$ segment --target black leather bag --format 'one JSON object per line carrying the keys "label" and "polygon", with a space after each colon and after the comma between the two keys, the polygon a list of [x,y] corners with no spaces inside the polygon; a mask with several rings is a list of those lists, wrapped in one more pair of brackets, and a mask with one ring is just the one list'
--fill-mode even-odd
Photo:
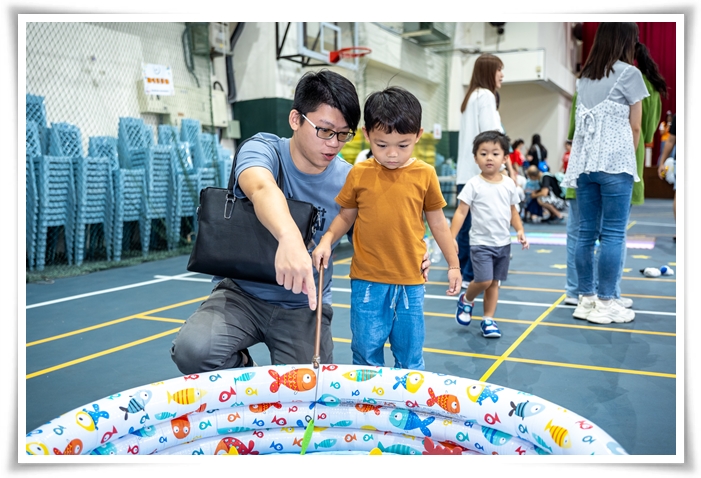
{"label": "black leather bag", "polygon": [[[203,188],[200,193],[200,203],[197,210],[198,230],[187,267],[188,271],[212,275],[277,285],[274,263],[278,242],[274,237],[261,223],[256,216],[253,203],[247,198],[238,198],[234,197],[236,158],[243,144],[250,140],[265,141],[259,138],[248,138],[238,147],[230,174],[228,189],[211,187]],[[310,244],[315,233],[318,213],[317,208],[312,204],[287,197],[287,203],[292,217],[300,231],[305,244]],[[278,151],[273,145],[269,145],[277,156],[280,164],[277,177],[277,184],[283,192],[283,165]]]}

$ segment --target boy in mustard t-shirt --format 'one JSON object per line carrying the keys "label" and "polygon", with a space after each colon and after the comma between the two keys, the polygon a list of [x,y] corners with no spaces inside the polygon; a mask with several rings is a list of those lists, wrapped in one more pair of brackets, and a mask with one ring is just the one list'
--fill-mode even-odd
{"label": "boy in mustard t-shirt", "polygon": [[365,103],[363,132],[371,147],[373,158],[354,165],[336,199],[342,209],[311,254],[317,270],[323,258],[325,268],[331,256],[331,246],[353,227],[353,255],[350,272],[351,284],[351,322],[353,364],[384,366],[384,343],[389,340],[396,368],[424,370],[423,347],[425,335],[423,308],[425,288],[421,266],[425,252],[423,215],[449,266],[447,295],[458,295],[462,280],[456,243],[451,235],[443,209],[447,204],[442,195],[437,175],[434,167],[412,156],[413,149],[423,133],[421,125],[421,105],[416,97],[403,88],[390,87],[382,91],[371,94]]}

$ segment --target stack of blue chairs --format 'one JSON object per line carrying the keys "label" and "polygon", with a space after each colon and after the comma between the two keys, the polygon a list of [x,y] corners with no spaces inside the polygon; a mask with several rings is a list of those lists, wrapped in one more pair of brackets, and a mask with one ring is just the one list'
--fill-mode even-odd
{"label": "stack of blue chairs", "polygon": [[110,161],[110,167],[112,171],[118,170],[120,166],[119,162],[118,153],[117,138],[110,136],[94,136],[89,138],[88,151],[88,155],[92,157],[107,157]]}
{"label": "stack of blue chairs", "polygon": [[232,152],[228,149],[218,144],[217,148],[219,181],[219,187],[227,188],[230,175],[233,164],[234,157]]}
{"label": "stack of blue chairs", "polygon": [[112,256],[113,193],[111,173],[112,167],[112,159],[108,156],[84,156],[81,133],[77,126],[67,123],[52,123],[50,137],[50,154],[56,156],[71,157],[73,161],[75,188],[75,201],[72,213],[74,214],[73,249],[74,261],[76,265],[82,265],[85,255],[85,244],[86,226],[91,225],[103,224],[104,235],[107,260],[111,260]]}
{"label": "stack of blue chairs", "polygon": [[158,130],[158,144],[171,145],[171,171],[168,195],[169,199],[168,203],[169,207],[167,228],[168,232],[168,247],[171,251],[179,245],[181,229],[181,218],[192,217],[195,231],[197,226],[196,211],[199,202],[200,180],[200,173],[194,169],[188,141],[179,141],[177,127],[168,125],[159,125]]}
{"label": "stack of blue chairs", "polygon": [[193,166],[200,176],[200,183],[202,188],[218,185],[218,173],[214,162],[216,158],[213,154],[214,150],[212,144],[217,145],[216,141],[212,139],[213,135],[206,133],[202,133],[201,126],[199,120],[186,118],[181,121],[181,141],[186,141],[190,144],[190,148],[193,160]]}
{"label": "stack of blue chairs", "polygon": [[36,121],[28,120],[26,122],[26,205],[25,209],[26,215],[26,250],[29,269],[34,271],[36,256],[38,197],[35,170],[35,162],[42,154],[39,133]]}
{"label": "stack of blue chairs", "polygon": [[204,133],[200,133],[200,142],[202,149],[203,158],[200,169],[202,178],[202,187],[218,187],[220,182],[218,167],[218,153],[217,155],[218,138],[216,134]]}
{"label": "stack of blue chairs", "polygon": [[43,155],[35,158],[35,166],[38,202],[37,213],[35,264],[35,269],[41,271],[45,269],[48,234],[48,227],[64,226],[65,233],[66,255],[70,266],[73,262],[73,243],[75,196],[73,166],[73,158],[60,156]]}
{"label": "stack of blue chairs", "polygon": [[165,145],[157,144],[147,148],[149,153],[144,156],[145,163],[144,168],[146,172],[146,183],[145,206],[144,214],[145,216],[144,233],[147,239],[146,244],[147,249],[143,252],[148,253],[149,240],[151,235],[152,223],[153,220],[161,220],[165,224],[166,232],[166,241],[168,236],[169,210],[169,202],[173,199],[169,197],[169,189],[171,182],[171,157],[173,149],[172,145]]}
{"label": "stack of blue chairs", "polygon": [[26,121],[32,121],[36,124],[41,148],[41,154],[48,154],[48,132],[46,114],[44,102],[44,97],[36,95],[26,94]]}

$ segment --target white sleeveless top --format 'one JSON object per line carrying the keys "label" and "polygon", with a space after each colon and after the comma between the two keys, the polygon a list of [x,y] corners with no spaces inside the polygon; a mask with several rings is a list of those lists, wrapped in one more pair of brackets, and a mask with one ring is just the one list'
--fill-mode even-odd
{"label": "white sleeveless top", "polygon": [[[575,129],[568,167],[561,185],[570,188],[577,188],[577,180],[580,174],[599,171],[613,174],[624,173],[632,175],[635,182],[641,181],[637,174],[636,157],[630,120],[630,106],[648,95],[647,90],[645,96],[638,98],[638,94],[628,99],[631,104],[623,104],[610,99],[620,80],[629,68],[637,69],[631,65],[627,65],[617,77],[604,100],[589,108],[583,105],[579,79],[577,83],[578,95],[575,116]],[[641,74],[637,71],[640,77],[640,82],[644,85]],[[607,77],[597,81],[606,81]]]}

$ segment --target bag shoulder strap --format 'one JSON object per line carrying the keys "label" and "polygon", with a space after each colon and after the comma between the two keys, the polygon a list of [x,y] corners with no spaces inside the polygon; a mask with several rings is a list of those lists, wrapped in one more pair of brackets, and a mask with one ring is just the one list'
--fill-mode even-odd
{"label": "bag shoulder strap", "polygon": [[243,141],[237,148],[232,165],[228,185],[228,191],[233,197],[234,193],[234,189],[237,183],[237,179],[235,176],[235,172],[238,155],[243,146],[249,141],[255,140],[265,144],[274,152],[278,160],[279,164],[278,174],[276,180],[278,186],[284,193],[284,188],[283,166],[282,159],[277,148],[268,141],[259,137],[250,137]]}

